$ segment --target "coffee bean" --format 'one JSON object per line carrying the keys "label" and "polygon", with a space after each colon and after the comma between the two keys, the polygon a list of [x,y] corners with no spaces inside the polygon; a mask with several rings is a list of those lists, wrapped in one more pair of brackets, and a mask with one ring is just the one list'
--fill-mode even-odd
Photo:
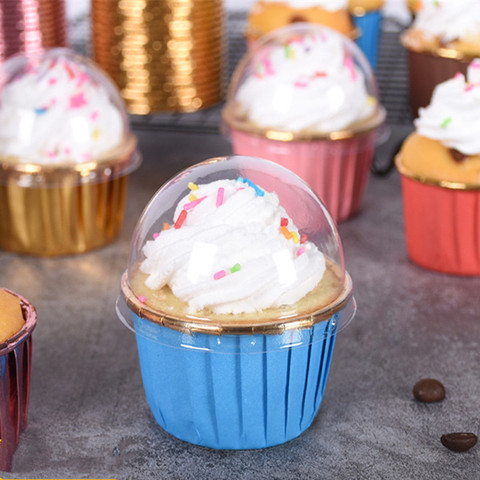
{"label": "coffee bean", "polygon": [[447,448],[455,452],[464,452],[472,448],[477,442],[477,436],[472,433],[456,432],[442,435],[441,439],[441,443]]}
{"label": "coffee bean", "polygon": [[443,400],[445,397],[445,389],[442,383],[435,379],[430,378],[426,378],[419,381],[414,385],[413,390],[414,397],[419,401],[424,402],[437,402]]}

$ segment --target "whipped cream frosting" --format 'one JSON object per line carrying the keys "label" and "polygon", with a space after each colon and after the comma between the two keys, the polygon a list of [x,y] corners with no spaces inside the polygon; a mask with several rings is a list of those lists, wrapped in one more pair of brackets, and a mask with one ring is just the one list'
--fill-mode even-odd
{"label": "whipped cream frosting", "polygon": [[413,27],[421,31],[428,36],[439,39],[445,43],[461,38],[465,38],[471,35],[479,36],[480,28],[480,2],[476,0],[423,0],[422,7],[418,12],[414,21]]}
{"label": "whipped cream frosting", "polygon": [[42,164],[54,164],[66,162],[81,163],[96,159],[120,144],[124,133],[124,120],[118,108],[113,104],[105,87],[92,78],[84,64],[73,62],[67,55],[55,57],[45,57],[40,63],[30,64],[22,74],[15,77],[2,88],[0,103],[0,156],[16,156],[20,162],[32,162]]}
{"label": "whipped cream frosting", "polygon": [[218,314],[233,314],[255,312],[271,307],[294,304],[317,286],[324,274],[326,267],[324,256],[312,242],[299,232],[274,193],[264,191],[249,180],[240,178],[236,180],[221,180],[202,185],[191,185],[192,192],[180,201],[175,211],[173,225],[154,235],[154,239],[146,242],[143,248],[145,258],[139,269],[148,275],[145,283],[148,288],[155,290],[169,284],[174,295],[187,303],[191,312],[207,308]]}
{"label": "whipped cream frosting", "polygon": [[469,64],[466,80],[463,74],[459,73],[453,78],[436,86],[433,93],[430,106],[419,109],[419,118],[414,121],[417,132],[421,135],[439,141],[447,147],[455,149],[466,155],[480,154],[480,59],[476,59]]}
{"label": "whipped cream frosting", "polygon": [[332,31],[325,30],[321,32],[293,37],[286,44],[260,48],[252,63],[253,70],[250,75],[239,88],[234,98],[240,115],[260,127],[295,132],[329,133],[344,129],[373,115],[377,108],[377,100],[368,94],[363,73],[355,63],[350,53],[347,51],[340,35]]}
{"label": "whipped cream frosting", "polygon": [[348,0],[261,0],[265,3],[281,3],[289,6],[292,8],[303,9],[315,7],[319,7],[329,11],[333,11],[340,10],[346,8],[348,4]]}

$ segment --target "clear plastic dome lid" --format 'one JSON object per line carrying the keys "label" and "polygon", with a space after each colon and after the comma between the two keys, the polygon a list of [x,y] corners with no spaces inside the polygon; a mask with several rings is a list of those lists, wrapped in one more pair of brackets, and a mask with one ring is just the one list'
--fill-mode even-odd
{"label": "clear plastic dome lid", "polygon": [[45,172],[65,168],[77,168],[80,177],[102,174],[96,170],[107,166],[119,175],[124,174],[138,165],[140,160],[136,147],[136,140],[130,130],[126,108],[116,86],[92,61],[69,50],[60,48],[48,50],[38,55],[17,54],[0,65],[0,160],[4,168],[10,168],[16,172],[27,173]]}
{"label": "clear plastic dome lid", "polygon": [[375,79],[371,68],[365,56],[353,41],[336,31],[324,26],[308,23],[294,23],[263,36],[238,64],[231,81],[223,114],[224,121],[228,127],[278,140],[286,141],[299,139],[326,138],[336,139],[345,138],[377,128],[385,119],[385,112],[380,103]]}
{"label": "clear plastic dome lid", "polygon": [[122,292],[129,308],[141,316],[177,329],[196,327],[218,333],[272,329],[285,329],[287,323],[314,323],[344,307],[352,295],[351,278],[345,273],[341,242],[335,225],[325,206],[302,180],[287,169],[267,160],[242,156],[208,159],[180,173],[158,190],[145,209],[135,229],[129,265],[122,279]]}

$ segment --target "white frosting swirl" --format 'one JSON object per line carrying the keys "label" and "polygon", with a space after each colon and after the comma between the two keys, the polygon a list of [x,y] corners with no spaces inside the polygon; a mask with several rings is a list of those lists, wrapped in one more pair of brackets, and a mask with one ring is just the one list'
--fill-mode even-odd
{"label": "white frosting swirl", "polygon": [[348,6],[348,0],[261,0],[265,3],[280,3],[285,4],[291,7],[291,8],[302,9],[317,7],[330,11],[334,11],[344,9]]}
{"label": "white frosting swirl", "polygon": [[436,86],[433,93],[431,102],[428,107],[419,109],[419,118],[414,121],[417,132],[421,135],[439,141],[447,147],[455,149],[466,155],[480,154],[480,59],[476,59],[469,65],[466,82],[464,75],[459,73],[453,78]]}
{"label": "white frosting swirl", "polygon": [[99,157],[120,144],[123,136],[124,121],[118,109],[111,101],[106,88],[92,79],[84,64],[72,62],[68,57],[60,56],[56,58],[46,57],[37,65],[29,65],[26,72],[6,84],[1,93],[0,108],[0,155],[18,157],[19,161],[46,164],[55,164],[63,162],[83,163]]}
{"label": "white frosting swirl", "polygon": [[[143,252],[146,257],[139,268],[148,275],[145,285],[154,291],[168,284],[175,296],[188,303],[190,311],[194,311],[208,307],[216,313],[238,313],[259,311],[269,307],[295,303],[315,287],[321,280],[326,268],[324,256],[314,244],[302,237],[285,211],[279,204],[278,196],[238,180],[222,180],[199,186],[194,193],[197,199],[195,206],[187,196],[179,202],[173,219],[177,223],[182,211],[186,211],[187,215],[180,227],[163,230],[154,240],[146,242]],[[290,240],[282,231],[281,220],[288,221],[287,230],[294,235]],[[223,188],[223,200],[219,201],[221,194]]]}
{"label": "white frosting swirl", "polygon": [[286,44],[275,46],[269,50],[265,47],[260,49],[252,64],[254,71],[239,88],[235,98],[241,115],[246,117],[258,127],[298,132],[307,130],[316,133],[328,133],[341,130],[372,116],[376,108],[376,99],[368,95],[363,74],[355,64],[351,56],[347,51],[340,35],[335,32],[324,30],[324,32],[295,37]]}
{"label": "white frosting swirl", "polygon": [[423,0],[423,6],[417,13],[413,26],[425,34],[434,38],[438,38],[446,43],[461,38],[465,38],[471,34],[477,35],[480,31],[480,2],[477,0]]}

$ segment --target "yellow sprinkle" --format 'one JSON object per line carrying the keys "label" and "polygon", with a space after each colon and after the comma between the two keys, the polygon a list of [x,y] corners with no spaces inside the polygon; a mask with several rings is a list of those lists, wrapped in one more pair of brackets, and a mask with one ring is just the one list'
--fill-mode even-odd
{"label": "yellow sprinkle", "polygon": [[293,231],[291,233],[293,241],[295,244],[299,244],[300,240],[299,239],[297,232]]}
{"label": "yellow sprinkle", "polygon": [[190,202],[192,202],[198,198],[192,193],[193,194],[190,194],[188,198]]}
{"label": "yellow sprinkle", "polygon": [[377,103],[376,98],[372,96],[368,96],[367,101],[368,104],[371,105],[375,105]]}
{"label": "yellow sprinkle", "polygon": [[195,184],[193,182],[189,182],[188,184],[188,188],[193,191],[198,190],[199,187]]}
{"label": "yellow sprinkle", "polygon": [[95,128],[92,133],[92,137],[94,140],[98,140],[99,136],[99,132],[100,133],[98,128]]}

